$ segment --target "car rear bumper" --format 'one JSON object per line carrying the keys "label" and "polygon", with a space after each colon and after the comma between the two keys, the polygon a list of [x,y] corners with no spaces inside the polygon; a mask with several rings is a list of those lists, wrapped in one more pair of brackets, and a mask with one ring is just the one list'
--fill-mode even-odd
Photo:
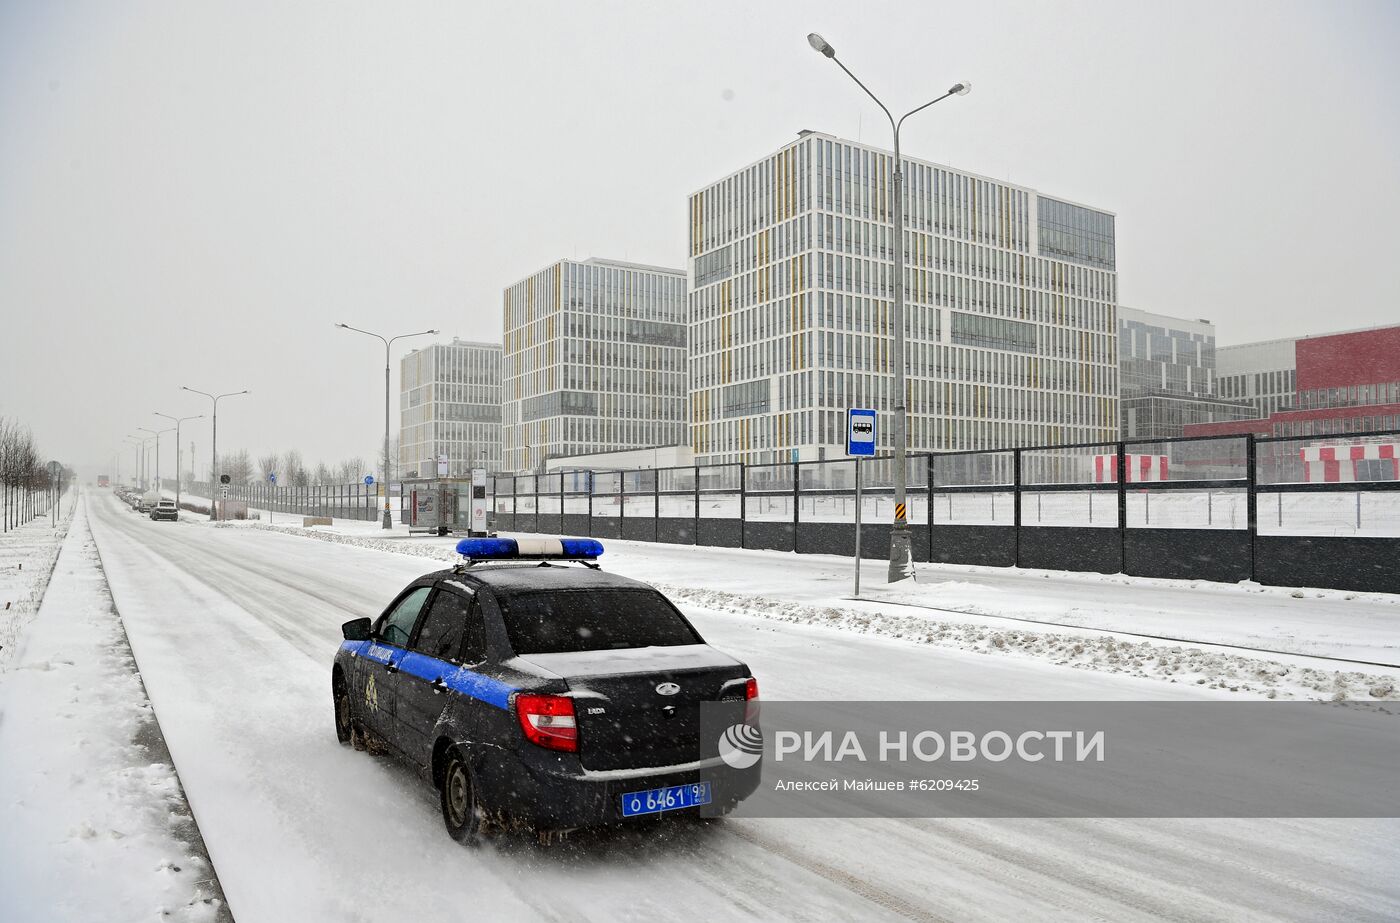
{"label": "car rear bumper", "polygon": [[498,751],[498,758],[477,768],[476,781],[482,803],[489,812],[505,814],[512,822],[539,830],[569,829],[614,823],[646,821],[659,815],[649,814],[623,818],[621,803],[623,794],[705,781],[712,782],[713,801],[708,806],[667,811],[663,813],[717,816],[752,794],[759,784],[762,764],[743,770],[734,770],[717,760],[677,767],[591,773],[579,767],[576,756],[540,751],[526,755],[519,751]]}

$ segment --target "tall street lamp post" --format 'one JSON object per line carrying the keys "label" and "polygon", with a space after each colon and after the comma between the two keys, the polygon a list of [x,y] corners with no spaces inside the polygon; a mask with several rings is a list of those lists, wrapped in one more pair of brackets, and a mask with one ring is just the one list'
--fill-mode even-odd
{"label": "tall street lamp post", "polygon": [[131,446],[134,453],[135,469],[135,478],[138,484],[144,485],[145,450],[148,439],[133,435],[129,435],[124,438]]}
{"label": "tall street lamp post", "polygon": [[160,436],[167,433],[175,432],[175,428],[169,428],[164,430],[158,431],[143,427],[137,427],[138,430],[151,434],[155,444],[154,480],[155,490],[159,496],[162,488],[159,475],[160,453]]}
{"label": "tall street lamp post", "polygon": [[[182,386],[183,390],[210,398],[212,403],[212,439],[211,494],[219,485],[219,457],[217,453],[217,414],[218,402],[221,398],[242,395],[250,393],[247,389],[237,392],[224,393],[218,395]],[[211,504],[210,515],[211,520],[217,520],[219,516],[218,509],[218,498],[210,497]]]}
{"label": "tall street lamp post", "polygon": [[180,427],[183,422],[205,418],[201,415],[178,418],[174,416],[158,412],[152,412],[156,415],[175,422],[176,442],[176,475],[177,489],[176,506],[179,510],[181,502],[181,473],[180,452],[181,448],[180,439]]}
{"label": "tall street lamp post", "polygon": [[896,582],[913,576],[912,548],[906,509],[907,467],[907,400],[905,380],[906,364],[904,294],[905,290],[904,259],[903,174],[900,141],[900,130],[905,119],[953,95],[966,95],[972,89],[969,82],[957,83],[942,95],[911,110],[896,120],[888,109],[836,56],[835,49],[816,33],[810,33],[807,40],[813,49],[835,62],[883,111],[892,126],[894,147],[893,215],[895,230],[894,284],[895,296],[892,320],[895,330],[894,359],[895,367],[894,390],[896,400],[893,437],[895,453],[894,488],[895,516],[891,537],[888,582]]}
{"label": "tall street lamp post", "polygon": [[398,339],[427,335],[434,335],[440,332],[435,329],[395,336],[387,339],[382,335],[337,322],[336,327],[353,331],[377,338],[385,344],[385,428],[384,432],[383,469],[381,473],[382,487],[384,498],[382,529],[392,529],[392,521],[389,502],[389,487],[388,482],[390,426],[390,348],[392,343]]}

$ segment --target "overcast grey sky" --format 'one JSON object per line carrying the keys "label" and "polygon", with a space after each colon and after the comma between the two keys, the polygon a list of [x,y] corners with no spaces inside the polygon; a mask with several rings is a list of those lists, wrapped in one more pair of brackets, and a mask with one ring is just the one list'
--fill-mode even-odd
{"label": "overcast grey sky", "polygon": [[[808,49],[804,35],[816,29],[890,105],[910,109],[960,79],[976,88],[907,123],[907,153],[1012,181],[1116,212],[1121,302],[1148,310],[1214,320],[1222,344],[1400,321],[1400,2],[668,3],[0,3],[0,413],[29,423],[48,455],[105,466],[124,434],[159,421],[149,413],[198,414],[205,405],[178,387],[255,393],[223,404],[220,445],[259,452],[299,447],[310,461],[373,454],[382,426],[382,346],[332,327],[336,321],[395,333],[438,326],[447,336],[499,340],[502,287],[561,257],[604,256],[683,267],[687,193],[779,147],[804,127],[887,145],[879,114],[835,66]],[[191,432],[207,461],[208,426]]]}

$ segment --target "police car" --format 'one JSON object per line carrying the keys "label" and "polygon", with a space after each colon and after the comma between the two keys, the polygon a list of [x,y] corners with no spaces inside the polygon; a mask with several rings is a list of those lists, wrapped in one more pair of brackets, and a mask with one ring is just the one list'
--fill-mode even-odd
{"label": "police car", "polygon": [[475,838],[484,828],[533,831],[545,838],[557,832],[679,811],[717,816],[753,792],[760,767],[733,770],[720,759],[700,757],[700,704],[709,701],[735,722],[756,722],[758,684],[745,664],[709,646],[666,596],[644,583],[600,571],[597,561],[604,548],[595,539],[465,539],[456,546],[465,561],[454,568],[425,575],[409,584],[377,618],[347,621],[331,677],[337,734],[343,745],[392,751],[414,763],[439,791],[443,818],[450,834],[461,842]]}

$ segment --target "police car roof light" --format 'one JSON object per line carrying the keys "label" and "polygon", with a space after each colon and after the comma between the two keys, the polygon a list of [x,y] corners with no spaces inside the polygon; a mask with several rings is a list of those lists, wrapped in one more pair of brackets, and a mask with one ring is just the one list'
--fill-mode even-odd
{"label": "police car roof light", "polygon": [[480,560],[495,559],[506,560],[518,557],[519,549],[516,540],[507,538],[466,538],[458,542],[456,546],[457,553],[471,559]]}
{"label": "police car roof light", "polygon": [[469,563],[496,561],[573,561],[589,563],[594,561],[605,552],[602,543],[594,539],[581,538],[528,538],[519,540],[507,538],[467,538],[457,542],[456,549]]}
{"label": "police car roof light", "polygon": [[565,538],[560,540],[565,554],[572,557],[585,558],[595,558],[600,556],[605,552],[602,543],[594,539],[576,539]]}

